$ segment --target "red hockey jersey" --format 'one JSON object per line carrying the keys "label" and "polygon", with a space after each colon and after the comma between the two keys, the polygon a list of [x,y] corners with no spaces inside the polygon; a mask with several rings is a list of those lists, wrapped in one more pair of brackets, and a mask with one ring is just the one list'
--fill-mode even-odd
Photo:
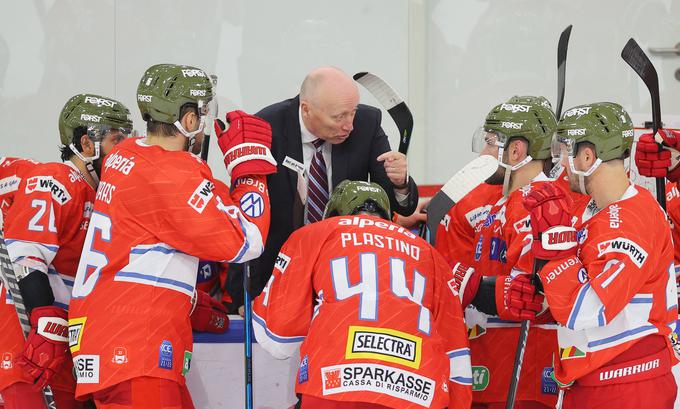
{"label": "red hockey jersey", "polygon": [[[14,197],[14,202],[7,212],[7,219],[5,225],[5,242],[10,256],[13,262],[47,274],[55,297],[55,305],[68,309],[75,274],[92,210],[96,191],[87,183],[78,170],[70,161],[65,163],[49,163],[28,165]],[[3,353],[3,366],[8,369],[14,369],[10,357],[16,358],[23,348],[24,340],[13,306],[6,305],[7,314],[2,315],[0,328],[7,330],[0,331],[0,342]],[[75,387],[69,363],[50,383],[53,388],[72,391]],[[8,377],[0,376],[1,382],[5,386],[24,379],[19,370],[13,370]]]}
{"label": "red hockey jersey", "polygon": [[222,183],[215,183],[210,169],[204,162],[187,152],[167,151],[159,146],[146,145],[142,139],[129,139],[119,144],[106,158],[92,216],[74,286],[71,308],[69,312],[70,344],[78,379],[76,394],[79,398],[132,378],[146,376],[169,379],[184,385],[192,350],[192,336],[189,315],[196,282],[199,259],[236,262],[243,262],[261,255],[269,223],[269,201],[265,177],[242,178],[230,194]]}
{"label": "red hockey jersey", "polygon": [[[474,258],[473,268],[485,276],[507,276],[517,273],[517,267],[533,264],[533,256],[530,250],[532,241],[529,215],[522,203],[522,199],[532,190],[544,183],[553,183],[542,172],[529,184],[513,192],[507,197],[502,197],[491,209],[485,221],[478,226],[475,239]],[[473,401],[481,403],[498,403],[506,400],[508,390],[514,364],[514,347],[517,343],[520,323],[501,319],[497,316],[488,315],[471,306],[465,310],[466,323],[468,327],[473,369]],[[531,325],[517,395],[517,401],[536,401],[548,406],[555,406],[558,386],[550,377],[552,370],[552,354],[557,344],[554,323],[553,324]],[[503,282],[498,278],[497,283]]]}
{"label": "red hockey jersey", "polygon": [[456,262],[461,262],[467,265],[472,265],[474,261],[475,227],[485,221],[491,208],[502,196],[502,185],[493,185],[482,183],[466,195],[448,211],[438,226],[435,244],[435,247],[452,267]]}
{"label": "red hockey jersey", "polygon": [[[558,329],[559,347],[556,351],[559,358],[555,360],[555,377],[561,384],[568,384],[604,365],[626,350],[643,337],[655,334],[666,336],[674,329],[677,318],[677,295],[673,262],[673,246],[670,230],[664,214],[650,193],[644,189],[631,185],[619,200],[598,212],[593,201],[578,217],[577,223],[579,246],[578,256],[552,261],[545,265],[541,272],[542,281],[552,315],[561,325]],[[668,341],[669,354],[673,355]]]}
{"label": "red hockey jersey", "polygon": [[449,286],[453,274],[443,258],[427,243],[399,225],[369,216],[340,216],[309,225],[295,231],[284,245],[276,261],[274,271],[265,289],[254,303],[254,330],[259,344],[279,359],[289,358],[301,342],[301,359],[295,392],[331,400],[375,403],[396,408],[469,408],[471,377],[465,327],[458,298]]}
{"label": "red hockey jersey", "polygon": [[674,254],[676,282],[680,285],[680,190],[677,185],[677,182],[666,182],[666,206],[668,217],[671,223],[671,229],[674,246]]}

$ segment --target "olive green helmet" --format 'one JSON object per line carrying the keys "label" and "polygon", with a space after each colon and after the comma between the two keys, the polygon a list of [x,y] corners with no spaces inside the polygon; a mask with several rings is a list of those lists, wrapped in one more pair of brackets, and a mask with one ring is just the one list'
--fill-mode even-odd
{"label": "olive green helmet", "polygon": [[582,142],[591,142],[595,147],[597,158],[604,162],[609,160],[627,158],[630,154],[634,137],[633,124],[628,114],[619,104],[608,102],[600,102],[591,104],[577,106],[565,111],[558,125],[556,139],[560,142],[574,148],[569,154],[575,155],[577,145]]}
{"label": "olive green helmet", "polygon": [[132,123],[129,109],[124,105],[118,101],[109,98],[91,94],[78,94],[69,99],[64,106],[59,117],[59,130],[61,142],[63,145],[67,146],[74,142],[74,130],[79,127],[87,127],[88,136],[94,139],[100,139],[107,130],[116,129],[128,135],[132,132]]}
{"label": "olive green helmet", "polygon": [[186,104],[196,104],[200,112],[207,107],[209,102],[213,99],[213,90],[211,78],[201,69],[189,66],[170,64],[158,64],[147,69],[141,79],[137,89],[137,99],[142,118],[146,121],[151,120],[164,123],[173,124],[179,120],[181,108]]}
{"label": "olive green helmet", "polygon": [[541,96],[530,96],[514,96],[507,101],[507,103],[518,104],[538,104],[544,107],[549,109],[554,115],[554,111],[550,102],[545,97]]}
{"label": "olive green helmet", "polygon": [[485,132],[495,132],[499,137],[499,142],[503,147],[511,138],[522,137],[528,142],[528,153],[534,160],[542,160],[550,157],[550,149],[552,137],[556,129],[556,118],[550,109],[544,106],[538,101],[528,101],[524,103],[503,103],[496,106],[488,113],[483,127]]}
{"label": "olive green helmet", "polygon": [[387,220],[391,220],[391,215],[389,198],[381,186],[376,183],[363,181],[356,181],[344,180],[334,189],[327,204],[324,214],[324,218],[356,214],[362,211],[379,214],[383,218]]}

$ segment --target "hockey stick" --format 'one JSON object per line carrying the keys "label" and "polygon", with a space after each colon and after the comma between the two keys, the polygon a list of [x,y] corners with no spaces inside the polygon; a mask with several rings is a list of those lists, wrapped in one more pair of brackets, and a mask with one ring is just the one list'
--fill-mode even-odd
{"label": "hockey stick", "polygon": [[[0,230],[0,273],[8,291],[12,297],[19,321],[24,336],[26,338],[31,329],[29,317],[24,304],[19,288],[13,266],[4,241],[4,233]],[[43,398],[47,409],[57,409],[56,405],[51,387],[48,385],[42,389]]]}
{"label": "hockey stick", "polygon": [[353,76],[354,80],[366,88],[380,103],[389,113],[396,125],[400,135],[399,147],[398,151],[404,154],[407,154],[411,138],[413,127],[413,117],[408,107],[401,97],[383,80],[379,77],[369,72],[360,72]]}
{"label": "hockey stick", "polygon": [[245,409],[253,409],[253,398],[252,375],[253,371],[252,360],[252,311],[250,291],[251,271],[249,261],[244,264],[244,346],[245,358],[244,362],[245,370]]}
{"label": "hockey stick", "polygon": [[[621,57],[638,75],[642,80],[648,89],[651,97],[652,113],[652,120],[653,132],[656,137],[658,131],[661,126],[661,117],[658,76],[657,71],[647,56],[634,39],[630,38],[624,47],[621,52]],[[657,201],[662,208],[666,211],[665,177],[656,177],[656,195]],[[659,148],[662,149],[662,140],[657,140],[659,143]]]}
{"label": "hockey stick", "polygon": [[564,100],[566,76],[566,62],[568,45],[572,27],[572,25],[568,25],[562,32],[558,41],[557,56],[558,78],[558,82],[557,97],[555,115],[558,120],[560,119]]}
{"label": "hockey stick", "polygon": [[[213,124],[210,124],[206,130],[202,143],[201,149],[200,156],[202,160],[207,161],[208,159],[208,151],[209,153],[211,131],[210,126]],[[215,89],[217,85],[217,81],[218,77],[213,74],[210,77],[213,86],[213,90]],[[218,108],[217,101],[215,101],[215,116],[218,117]],[[214,90],[212,95],[216,95],[215,94]]]}
{"label": "hockey stick", "polygon": [[[558,41],[557,56],[558,84],[555,116],[558,121],[560,118],[564,99],[566,76],[566,63],[568,44],[572,28],[571,24],[562,31]],[[523,320],[521,323],[520,331],[511,380],[506,401],[506,409],[513,409],[519,381],[520,377],[524,354],[526,347],[530,324],[529,320]],[[535,283],[539,272],[545,262],[541,260],[534,259],[532,275],[532,282]]]}
{"label": "hockey stick", "polygon": [[434,196],[427,207],[427,227],[430,233],[429,240],[430,244],[434,244],[436,237],[437,227],[447,212],[468,193],[482,183],[494,173],[498,167],[498,162],[496,158],[488,155],[482,155],[472,161],[456,173]]}

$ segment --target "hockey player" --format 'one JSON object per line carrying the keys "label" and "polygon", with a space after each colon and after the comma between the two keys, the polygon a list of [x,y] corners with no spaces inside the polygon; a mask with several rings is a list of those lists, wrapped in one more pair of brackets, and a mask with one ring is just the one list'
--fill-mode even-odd
{"label": "hockey player", "polygon": [[83,404],[74,400],[75,383],[71,371],[72,366],[67,344],[67,313],[73,280],[92,210],[102,159],[115,145],[129,135],[132,125],[127,108],[119,102],[108,98],[90,94],[79,94],[68,100],[59,116],[59,129],[62,146],[61,157],[64,163],[50,163],[12,162],[17,168],[13,176],[21,178],[11,206],[6,212],[5,229],[5,242],[12,261],[24,273],[16,275],[32,328],[25,342],[13,305],[3,303],[0,319],[0,348],[3,358],[0,380],[1,392],[7,408],[45,408],[40,389],[48,383],[52,388],[59,408],[78,408]]}
{"label": "hockey player", "polygon": [[[516,344],[519,332],[519,321],[536,317],[542,310],[542,297],[534,294],[534,289],[526,275],[516,273],[515,268],[523,263],[531,264],[529,248],[531,237],[528,212],[522,207],[522,197],[537,187],[550,181],[543,171],[545,160],[550,158],[550,143],[557,124],[551,110],[536,101],[524,103],[503,103],[493,108],[476,137],[477,144],[496,145],[500,168],[492,178],[502,183],[504,196],[493,205],[484,221],[476,231],[473,268],[475,272],[465,287],[459,289],[464,303],[471,299],[474,306],[466,310],[466,321],[469,331],[473,370],[473,408],[504,408],[513,367],[514,355],[507,353],[507,346]],[[532,325],[517,396],[516,408],[542,408],[555,407],[557,388],[549,376],[552,364],[552,350],[556,343],[553,324],[549,324],[549,314],[545,313],[540,316],[540,325]]]}
{"label": "hockey player", "polygon": [[672,408],[677,390],[670,368],[676,361],[668,338],[677,318],[677,297],[673,267],[673,248],[669,227],[664,214],[649,192],[630,183],[623,163],[630,153],[634,131],[628,114],[617,104],[604,102],[578,106],[567,111],[559,124],[557,134],[563,163],[569,174],[572,189],[592,196],[591,204],[575,215],[576,227],[572,227],[572,214],[566,195],[552,186],[544,186],[529,193],[523,203],[531,213],[531,225],[534,237],[532,250],[537,260],[549,260],[540,271],[539,276],[553,317],[561,324],[558,328],[559,349],[556,356],[554,377],[565,390],[563,408]]}
{"label": "hockey player", "polygon": [[389,198],[378,184],[346,180],[338,185],[331,196],[325,212],[325,220],[306,226],[292,234],[279,253],[273,274],[263,292],[254,302],[254,330],[259,344],[275,357],[281,359],[289,358],[300,344],[301,361],[297,377],[296,392],[302,395],[300,407],[317,409],[376,408],[469,408],[471,377],[465,327],[459,302],[448,285],[451,276],[450,269],[440,255],[424,241],[406,229],[390,221]]}
{"label": "hockey player", "polygon": [[206,297],[194,296],[199,259],[243,262],[260,256],[269,223],[269,203],[265,176],[277,169],[270,159],[271,129],[266,122],[240,111],[229,112],[226,117],[229,127],[216,123],[218,141],[231,182],[231,193],[220,183],[216,183],[207,164],[189,152],[200,147],[214,97],[211,81],[203,70],[191,66],[160,64],[151,67],[143,74],[137,89],[138,106],[147,125],[147,138],[130,139],[120,144],[107,158],[73,289],[73,299],[69,315],[70,344],[77,376],[76,396],[80,399],[93,398],[98,408],[194,408],[183,377],[189,369],[192,352],[192,309]]}

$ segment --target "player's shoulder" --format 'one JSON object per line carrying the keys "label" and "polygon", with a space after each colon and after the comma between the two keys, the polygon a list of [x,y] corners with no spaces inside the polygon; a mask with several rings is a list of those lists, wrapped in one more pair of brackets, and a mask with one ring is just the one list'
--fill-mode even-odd
{"label": "player's shoulder", "polygon": [[51,193],[52,199],[59,204],[64,205],[75,198],[78,200],[83,197],[89,195],[94,195],[94,190],[88,183],[77,168],[72,163],[68,161],[64,163],[51,162],[47,163],[40,163],[33,166],[27,171],[22,182],[24,187],[23,193],[27,195],[38,192]]}
{"label": "player's shoulder", "polygon": [[105,159],[103,166],[105,172],[115,171],[124,175],[140,175],[148,179],[170,180],[180,182],[185,180],[189,175],[198,174],[211,175],[210,169],[205,162],[198,157],[186,151],[169,151],[157,145],[146,144],[144,138],[129,138],[115,147]]}

